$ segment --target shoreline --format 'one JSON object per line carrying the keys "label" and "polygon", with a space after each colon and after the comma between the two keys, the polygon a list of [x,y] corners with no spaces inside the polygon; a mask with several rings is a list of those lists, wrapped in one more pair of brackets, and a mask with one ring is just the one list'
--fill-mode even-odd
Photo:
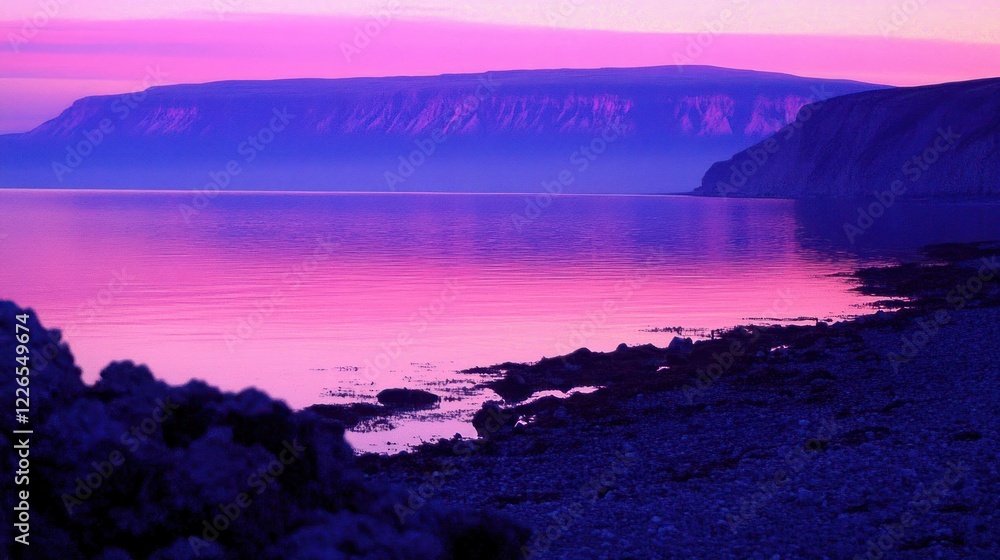
{"label": "shoreline", "polygon": [[[43,483],[31,489],[31,539],[44,550],[60,550],[64,557],[188,558],[203,552],[214,558],[285,557],[279,551],[295,550],[299,557],[326,557],[330,550],[350,550],[367,557],[514,558],[872,558],[995,558],[1000,556],[1000,388],[1000,246],[951,245],[928,248],[925,264],[859,270],[859,289],[883,299],[907,300],[907,307],[832,325],[737,328],[713,339],[663,348],[639,346],[602,354],[584,351],[530,365],[504,364],[493,382],[520,400],[512,406],[486,405],[472,421],[481,438],[441,440],[395,456],[359,455],[345,441],[343,424],[286,405],[253,388],[230,394],[199,381],[169,386],[147,368],[128,361],[111,363],[94,384],[86,383],[59,329],[46,329],[31,309],[0,301],[0,355],[30,355],[31,414],[0,417],[5,434],[30,428],[30,466]],[[526,401],[528,394],[583,383],[603,386],[600,391]],[[11,395],[19,384],[8,362],[0,386]],[[422,396],[392,392],[382,398],[388,406]]]}
{"label": "shoreline", "polygon": [[[360,454],[357,462],[370,478],[405,487],[426,502],[504,513],[535,530],[523,558],[717,557],[722,558],[874,558],[891,551],[899,557],[986,558],[998,555],[1000,497],[1000,439],[994,423],[1000,408],[1000,358],[991,341],[999,340],[1000,313],[1000,245],[966,244],[927,247],[923,263],[860,269],[853,274],[860,292],[897,304],[898,308],[832,324],[736,327],[715,339],[693,342],[676,339],[670,348],[626,347],[604,354],[583,350],[529,365],[509,363],[475,370],[497,375],[488,385],[515,402],[485,405],[473,421],[481,438],[442,440],[394,455]],[[603,389],[562,399],[549,397],[518,404],[539,391],[595,385]],[[913,497],[926,488],[938,488],[937,495]],[[806,546],[809,534],[823,541]]]}

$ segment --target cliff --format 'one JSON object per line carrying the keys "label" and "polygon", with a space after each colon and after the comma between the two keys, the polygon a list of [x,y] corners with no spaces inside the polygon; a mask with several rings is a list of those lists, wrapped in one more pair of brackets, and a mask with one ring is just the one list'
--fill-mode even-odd
{"label": "cliff", "polygon": [[[803,104],[880,86],[705,67],[624,69],[520,71],[426,77],[249,81],[153,87],[139,93],[81,98],[57,117],[25,133],[0,136],[0,187],[128,187],[189,188],[231,158],[243,165],[239,188],[281,188],[282,177],[295,175],[294,188],[385,190],[384,171],[397,172],[402,159],[417,159],[416,168],[433,158],[435,168],[445,161],[467,166],[459,172],[422,172],[405,186],[423,183],[424,190],[534,190],[547,174],[558,171],[580,149],[602,138],[618,152],[658,157],[694,170],[726,154],[757,142],[791,121]],[[497,167],[522,169],[497,185],[475,169],[497,173]],[[629,165],[605,165],[620,171]],[[459,184],[453,176],[460,174],[467,180]],[[415,149],[424,155],[411,158]]]}
{"label": "cliff", "polygon": [[803,107],[794,121],[771,137],[709,168],[695,194],[710,196],[798,198],[821,197],[854,198],[876,197],[885,204],[897,198],[1000,197],[1000,78],[966,82],[865,92],[838,97]]}

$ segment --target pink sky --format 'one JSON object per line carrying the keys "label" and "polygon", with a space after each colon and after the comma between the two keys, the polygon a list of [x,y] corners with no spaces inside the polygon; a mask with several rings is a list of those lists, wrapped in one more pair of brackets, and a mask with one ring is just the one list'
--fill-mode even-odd
{"label": "pink sky", "polygon": [[120,5],[109,0],[51,0],[50,16],[33,0],[6,0],[0,10],[0,86],[0,132],[25,131],[58,114],[74,100],[85,95],[134,91],[154,83],[183,83],[235,79],[417,75],[509,69],[670,65],[680,62],[791,73],[805,76],[852,79],[894,85],[911,85],[1000,76],[1000,18],[985,0],[956,0],[943,7],[926,0],[883,1],[855,0],[805,9],[787,0],[710,0],[672,3],[669,8],[653,0],[625,0],[614,4],[592,0],[555,0],[548,2],[467,3],[424,0],[375,4],[358,0],[312,1],[179,0],[166,5]]}

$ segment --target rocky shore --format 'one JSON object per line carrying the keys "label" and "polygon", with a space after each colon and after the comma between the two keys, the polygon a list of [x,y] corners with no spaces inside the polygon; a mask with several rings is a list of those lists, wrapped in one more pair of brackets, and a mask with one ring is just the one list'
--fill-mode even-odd
{"label": "rocky shore", "polygon": [[[528,536],[512,519],[431,504],[404,518],[397,513],[407,497],[404,491],[366,478],[356,466],[354,452],[344,440],[344,425],[308,411],[298,412],[252,388],[232,395],[197,381],[174,387],[156,379],[146,367],[119,361],[104,369],[95,385],[86,385],[59,330],[45,328],[33,311],[0,300],[0,390],[12,405],[17,390],[19,414],[6,407],[0,418],[0,447],[2,519],[0,551],[19,558],[71,560],[312,559],[498,559],[515,557]],[[424,394],[389,392],[383,397],[384,406],[398,407],[429,402]]]}
{"label": "rocky shore", "polygon": [[[464,507],[479,512],[501,512],[533,531],[531,539],[521,548],[521,558],[723,558],[776,559],[902,558],[991,559],[1000,557],[1000,347],[1000,249],[992,244],[928,247],[925,262],[856,272],[857,289],[886,299],[887,310],[846,322],[805,327],[745,326],[698,343],[676,339],[669,349],[644,346],[600,354],[585,350],[532,364],[506,364],[480,370],[496,374],[491,385],[508,401],[487,405],[475,418],[480,440],[444,440],[393,457],[362,455],[358,462],[369,476],[407,489],[406,515],[430,506]],[[562,399],[526,400],[538,391],[599,384],[603,390]]]}
{"label": "rocky shore", "polygon": [[[95,385],[86,385],[58,331],[45,329],[31,311],[0,301],[0,356],[13,356],[18,343],[29,346],[32,361],[31,536],[35,558],[275,559],[698,558],[725,559],[1000,558],[1000,347],[1000,244],[929,247],[925,262],[855,272],[858,290],[884,299],[885,310],[850,321],[802,326],[745,326],[698,341],[676,338],[668,348],[623,346],[605,355],[582,349],[560,358],[476,369],[506,401],[486,404],[473,420],[480,438],[444,440],[393,456],[355,455],[343,439],[344,424],[436,403],[434,395],[406,390],[385,391],[378,405],[316,408],[297,412],[253,389],[230,395],[196,381],[176,388],[156,380],[148,369],[128,362],[110,364]],[[0,364],[0,389],[13,395],[16,374],[9,363]],[[0,442],[12,449],[13,415],[2,416]],[[2,481],[5,511],[14,511],[13,478]],[[601,387],[563,399],[537,394],[583,387]],[[31,342],[21,343],[13,334],[25,314]],[[16,457],[3,455],[4,472],[14,472]],[[0,532],[10,544],[13,526],[6,523]]]}

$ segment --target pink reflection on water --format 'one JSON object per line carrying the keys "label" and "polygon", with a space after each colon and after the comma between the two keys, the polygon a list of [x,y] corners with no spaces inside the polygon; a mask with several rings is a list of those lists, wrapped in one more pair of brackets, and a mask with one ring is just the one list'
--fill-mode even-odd
{"label": "pink reflection on water", "polygon": [[508,217],[524,207],[520,196],[295,195],[233,194],[218,199],[186,225],[177,208],[190,194],[40,193],[0,192],[0,215],[8,236],[0,245],[5,264],[2,296],[35,309],[47,326],[62,327],[87,380],[93,381],[108,361],[126,359],[148,364],[156,375],[174,384],[198,377],[229,391],[256,386],[296,407],[371,397],[384,387],[423,387],[461,399],[445,403],[423,428],[354,437],[356,444],[385,449],[385,441],[409,442],[432,435],[473,434],[468,424],[446,412],[469,413],[489,394],[465,394],[475,379],[453,374],[460,369],[509,361],[532,361],[583,347],[608,352],[620,343],[666,345],[673,335],[646,330],[673,326],[718,328],[760,317],[835,317],[856,313],[865,302],[843,279],[830,276],[854,265],[802,249],[796,239],[796,220],[789,202],[723,201],[667,197],[562,197],[521,233],[512,228]]}

